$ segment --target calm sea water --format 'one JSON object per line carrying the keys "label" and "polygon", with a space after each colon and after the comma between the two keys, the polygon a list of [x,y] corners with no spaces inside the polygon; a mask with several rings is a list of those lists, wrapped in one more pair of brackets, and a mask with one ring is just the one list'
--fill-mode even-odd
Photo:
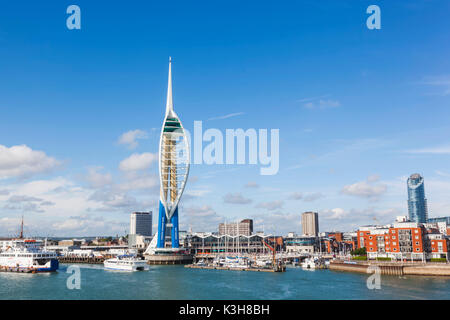
{"label": "calm sea water", "polygon": [[104,270],[101,265],[80,265],[81,275],[81,290],[67,290],[66,282],[70,274],[66,273],[68,265],[62,265],[57,273],[47,274],[26,274],[0,273],[0,299],[450,299],[450,278],[431,278],[415,277],[381,276],[381,290],[369,290],[366,285],[367,275],[323,270],[307,271],[300,268],[288,268],[286,273],[274,273],[208,270],[188,269],[181,266],[151,266],[150,271],[130,273]]}

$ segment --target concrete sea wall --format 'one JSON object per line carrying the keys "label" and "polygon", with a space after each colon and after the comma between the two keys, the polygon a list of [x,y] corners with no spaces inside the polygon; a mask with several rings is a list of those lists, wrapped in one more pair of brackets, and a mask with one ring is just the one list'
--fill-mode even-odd
{"label": "concrete sea wall", "polygon": [[339,262],[330,262],[330,270],[363,273],[374,273],[378,266],[381,275],[410,275],[433,276],[450,276],[450,264],[428,263],[429,264],[420,263],[415,264],[391,263],[367,262],[359,262],[354,264]]}

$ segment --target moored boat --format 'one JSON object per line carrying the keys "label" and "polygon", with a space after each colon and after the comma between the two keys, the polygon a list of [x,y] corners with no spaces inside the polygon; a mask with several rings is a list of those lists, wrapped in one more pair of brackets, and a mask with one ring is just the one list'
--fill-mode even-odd
{"label": "moored boat", "polygon": [[104,261],[104,265],[105,269],[123,271],[145,271],[149,270],[149,266],[145,260],[138,259],[134,256],[125,255],[121,255]]}
{"label": "moored boat", "polygon": [[49,251],[42,247],[42,240],[26,239],[13,239],[7,247],[0,254],[0,271],[21,272],[29,273],[50,272],[56,271],[59,267],[59,263],[57,259],[57,255],[55,252]]}

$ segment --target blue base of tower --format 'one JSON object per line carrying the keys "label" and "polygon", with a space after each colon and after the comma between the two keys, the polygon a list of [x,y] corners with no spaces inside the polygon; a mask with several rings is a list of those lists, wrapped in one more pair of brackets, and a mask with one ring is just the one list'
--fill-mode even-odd
{"label": "blue base of tower", "polygon": [[[165,208],[161,201],[159,203],[159,212],[158,227],[158,231],[157,248],[164,248],[165,246],[166,229],[167,223],[166,209]],[[178,216],[178,206],[170,220],[170,224],[172,225],[171,232],[172,248],[179,248],[179,237]]]}

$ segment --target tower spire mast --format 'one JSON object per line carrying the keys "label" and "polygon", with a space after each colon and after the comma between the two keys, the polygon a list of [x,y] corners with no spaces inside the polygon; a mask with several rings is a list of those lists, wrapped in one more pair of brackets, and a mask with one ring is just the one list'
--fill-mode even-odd
{"label": "tower spire mast", "polygon": [[171,57],[169,57],[169,65],[168,84],[167,98],[166,107],[166,116],[168,115],[173,116],[173,111],[174,113],[173,107],[173,103],[172,86],[172,82],[171,63]]}

